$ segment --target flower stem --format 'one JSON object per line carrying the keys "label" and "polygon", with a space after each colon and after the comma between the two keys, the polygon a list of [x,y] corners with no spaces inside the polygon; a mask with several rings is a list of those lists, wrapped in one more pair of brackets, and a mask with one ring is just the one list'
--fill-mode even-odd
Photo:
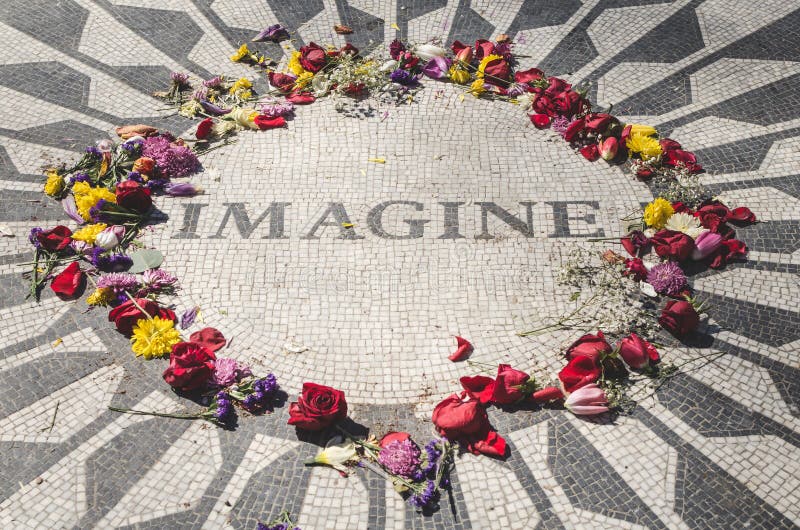
{"label": "flower stem", "polygon": [[201,414],[183,414],[163,413],[152,411],[143,411],[132,409],[108,406],[108,409],[117,412],[135,415],[143,415],[181,419],[202,419]]}

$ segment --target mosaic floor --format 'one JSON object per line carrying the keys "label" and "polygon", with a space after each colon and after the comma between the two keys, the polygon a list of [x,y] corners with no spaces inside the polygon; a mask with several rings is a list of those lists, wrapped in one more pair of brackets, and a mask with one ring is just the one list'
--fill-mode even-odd
{"label": "mosaic floor", "polygon": [[[288,509],[303,529],[797,528],[800,523],[800,45],[800,4],[794,1],[694,0],[384,0],[24,0],[0,3],[0,225],[16,237],[0,237],[0,510],[1,528],[252,528]],[[283,407],[270,416],[245,418],[233,432],[199,422],[121,415],[106,410],[108,405],[180,412],[186,405],[161,380],[162,363],[137,360],[101,312],[82,312],[50,295],[31,303],[21,272],[31,257],[27,234],[31,227],[64,219],[61,208],[41,195],[41,167],[110,135],[115,125],[141,122],[182,133],[194,124],[169,113],[149,93],[163,88],[170,71],[253,76],[251,71],[226,59],[233,49],[273,22],[296,31],[289,50],[311,41],[376,49],[399,37],[415,41],[513,37],[523,67],[535,66],[589,86],[592,100],[608,105],[624,120],[646,122],[691,148],[708,171],[702,182],[731,206],[748,205],[762,222],[736,232],[751,250],[748,261],[692,277],[693,288],[714,307],[701,342],[666,348],[661,355],[676,361],[705,352],[725,352],[711,365],[692,364],[634,411],[611,422],[583,420],[554,410],[490,415],[512,448],[506,461],[464,455],[457,459],[452,500],[431,516],[416,513],[381,478],[362,470],[345,479],[331,469],[302,466],[319,448],[298,439]],[[351,419],[381,432],[391,429],[430,435],[430,411],[472,369],[446,360],[457,334],[475,343],[475,361],[511,364],[545,380],[564,363],[556,356],[576,335],[565,331],[527,339],[515,334],[564,311],[570,292],[554,282],[558,267],[575,244],[622,232],[619,219],[654,196],[649,188],[617,168],[575,157],[551,131],[537,131],[517,108],[469,98],[444,85],[420,92],[413,104],[347,117],[325,100],[302,108],[286,130],[239,134],[239,142],[203,157],[202,196],[158,202],[163,215],[143,240],[166,253],[168,266],[183,281],[177,307],[201,306],[205,322],[236,338],[228,355],[277,374],[290,396],[308,379],[338,387],[347,393]],[[285,64],[287,50],[269,42],[256,48]],[[331,31],[338,22],[354,28],[346,37]]]}

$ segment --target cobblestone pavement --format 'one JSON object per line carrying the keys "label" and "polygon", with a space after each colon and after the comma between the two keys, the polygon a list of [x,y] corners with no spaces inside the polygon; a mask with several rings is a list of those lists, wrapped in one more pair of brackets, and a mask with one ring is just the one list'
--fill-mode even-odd
{"label": "cobblestone pavement", "polygon": [[[800,524],[800,108],[800,4],[795,0],[500,0],[6,0],[0,4],[0,223],[17,237],[0,237],[0,527],[5,528],[250,528],[288,509],[304,529],[793,528]],[[709,351],[726,352],[714,364],[693,366],[615,422],[583,421],[556,409],[492,414],[491,420],[509,439],[511,455],[505,462],[468,455],[458,458],[452,500],[431,516],[414,512],[380,478],[362,471],[344,479],[331,469],[302,466],[318,447],[298,439],[283,407],[268,417],[244,418],[233,432],[196,422],[115,414],[106,405],[179,411],[189,404],[170,393],[160,376],[164,363],[137,360],[100,311],[88,313],[51,297],[32,303],[20,273],[31,254],[26,235],[32,226],[64,219],[62,210],[42,196],[40,167],[110,135],[115,124],[144,122],[183,133],[191,123],[166,113],[148,94],[163,87],[172,69],[205,77],[253,73],[226,60],[235,47],[272,22],[297,31],[289,47],[312,41],[376,49],[398,36],[415,41],[513,37],[522,64],[589,84],[591,97],[627,119],[652,124],[695,151],[708,172],[702,181],[729,204],[749,206],[763,222],[737,231],[751,250],[749,261],[692,277],[693,287],[713,308],[702,343],[665,348],[664,356],[675,362]],[[477,347],[473,359],[489,363],[505,361],[547,380],[563,363],[555,354],[576,337],[571,331],[524,339],[514,334],[561,312],[570,294],[553,279],[569,248],[591,236],[618,235],[620,217],[653,197],[651,190],[613,166],[588,163],[509,105],[466,99],[444,84],[422,90],[414,104],[346,117],[324,101],[302,108],[286,130],[241,134],[238,143],[205,156],[199,198],[159,201],[163,216],[144,239],[167,254],[167,264],[183,281],[176,308],[202,307],[206,323],[235,338],[228,354],[275,373],[290,396],[308,379],[344,389],[353,420],[378,432],[401,429],[428,435],[431,408],[475,368],[448,362],[454,335],[467,336]],[[287,50],[265,43],[256,48],[285,63]],[[260,214],[285,202],[283,225]],[[352,36],[332,33],[335,22],[353,27]]]}

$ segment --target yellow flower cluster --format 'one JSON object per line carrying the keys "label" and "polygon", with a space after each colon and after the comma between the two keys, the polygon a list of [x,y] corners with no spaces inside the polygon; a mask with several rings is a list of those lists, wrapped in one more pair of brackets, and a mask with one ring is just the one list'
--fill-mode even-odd
{"label": "yellow flower cluster", "polygon": [[292,54],[287,64],[287,68],[293,75],[299,76],[307,72],[303,67],[300,61],[301,53],[295,50]]}
{"label": "yellow flower cluster", "polygon": [[44,190],[46,194],[52,197],[58,197],[63,191],[65,186],[65,182],[62,176],[60,176],[56,170],[49,170],[47,173],[47,180],[44,187]]}
{"label": "yellow flower cluster", "polygon": [[665,199],[659,197],[645,207],[644,212],[644,220],[647,225],[656,229],[660,229],[664,227],[670,217],[674,214],[674,210],[670,202]]}
{"label": "yellow flower cluster", "polygon": [[469,93],[475,97],[479,97],[486,92],[485,84],[483,79],[476,79],[470,86]]}
{"label": "yellow flower cluster", "polygon": [[237,52],[230,56],[230,60],[233,62],[240,62],[241,60],[250,56],[250,51],[248,48],[247,44],[242,44],[237,51]]}
{"label": "yellow flower cluster", "polygon": [[476,77],[481,78],[485,77],[485,70],[488,64],[493,61],[502,59],[502,57],[498,55],[490,54],[482,59],[479,65],[476,73]]}
{"label": "yellow flower cluster", "polygon": [[97,223],[88,225],[72,234],[72,239],[85,242],[89,244],[94,244],[97,235],[105,229],[107,225],[103,223]]}
{"label": "yellow flower cluster", "polygon": [[243,77],[236,80],[229,90],[230,95],[238,97],[242,99],[249,99],[252,95],[251,89],[252,87],[252,82],[246,78]]}
{"label": "yellow flower cluster", "polygon": [[151,359],[155,357],[160,357],[170,353],[173,345],[181,342],[180,332],[174,328],[174,322],[168,319],[164,319],[156,316],[151,319],[144,319],[138,320],[133,329],[133,335],[131,339],[131,343],[132,351],[138,356],[142,356],[146,359]]}
{"label": "yellow flower cluster", "polygon": [[293,88],[298,90],[306,87],[313,80],[314,74],[310,72],[304,72],[298,76],[296,81]]}
{"label": "yellow flower cluster", "polygon": [[84,182],[76,182],[73,187],[73,193],[78,212],[84,220],[91,221],[90,209],[96,205],[101,199],[111,203],[116,204],[116,195],[109,190],[101,187],[95,188]]}
{"label": "yellow flower cluster", "polygon": [[108,306],[114,299],[114,294],[113,289],[107,287],[105,288],[98,288],[91,294],[87,297],[86,301],[88,305],[97,306]]}
{"label": "yellow flower cluster", "polygon": [[458,84],[465,84],[470,81],[470,76],[469,72],[455,64],[451,66],[448,72],[448,77],[454,82]]}
{"label": "yellow flower cluster", "polygon": [[654,127],[646,125],[634,124],[631,127],[630,134],[626,142],[626,146],[630,152],[638,154],[642,160],[647,161],[658,158],[662,153],[661,145],[655,135],[657,135],[657,131]]}

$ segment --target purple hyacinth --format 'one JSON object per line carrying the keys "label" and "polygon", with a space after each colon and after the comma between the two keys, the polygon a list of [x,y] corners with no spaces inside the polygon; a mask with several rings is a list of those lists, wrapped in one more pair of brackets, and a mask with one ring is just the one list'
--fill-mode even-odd
{"label": "purple hyacinth", "polygon": [[37,239],[38,234],[44,231],[41,227],[35,227],[30,230],[28,239],[32,245],[37,248],[41,248],[41,245]]}
{"label": "purple hyacinth", "polygon": [[396,440],[391,442],[381,449],[378,456],[379,462],[388,470],[393,474],[402,476],[408,478],[412,478],[420,465],[420,456],[421,452],[418,446],[410,439],[404,440]]}
{"label": "purple hyacinth", "polygon": [[687,278],[678,264],[672,261],[668,261],[654,266],[649,271],[647,277],[647,282],[659,293],[674,296],[679,294],[687,285]]}
{"label": "purple hyacinth", "polygon": [[433,481],[428,481],[423,492],[414,494],[409,497],[408,502],[413,506],[420,508],[429,507],[435,501],[436,493],[436,487]]}
{"label": "purple hyacinth", "polygon": [[221,423],[228,424],[235,418],[235,411],[229,394],[225,392],[219,392],[215,397],[216,408],[213,413],[214,418]]}
{"label": "purple hyacinth", "polygon": [[396,69],[390,74],[390,78],[392,82],[405,86],[414,86],[418,84],[418,78],[407,71],[402,69]]}

